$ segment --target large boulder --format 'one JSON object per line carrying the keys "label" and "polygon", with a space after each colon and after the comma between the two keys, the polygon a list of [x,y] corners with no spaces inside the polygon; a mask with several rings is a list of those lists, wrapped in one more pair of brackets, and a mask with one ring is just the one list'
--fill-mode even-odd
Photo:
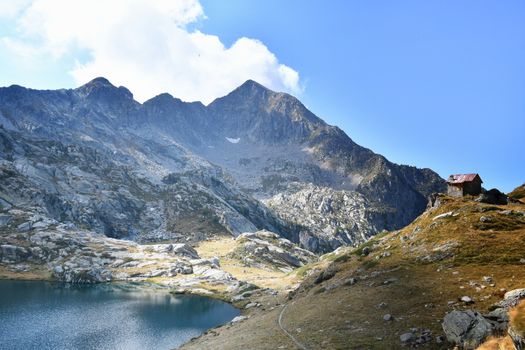
{"label": "large boulder", "polygon": [[483,192],[476,200],[476,201],[488,204],[500,205],[504,205],[508,204],[508,196],[497,189],[496,190],[495,188],[488,191]]}
{"label": "large boulder", "polygon": [[184,256],[193,259],[199,259],[199,256],[196,250],[190,246],[186,244],[172,244],[171,253],[172,255],[179,256]]}
{"label": "large boulder", "polygon": [[462,311],[454,310],[446,315],[443,320],[442,327],[449,342],[456,344],[464,349],[476,349],[486,338],[492,334],[492,327],[489,321],[485,319],[482,315],[475,311],[470,310]]}

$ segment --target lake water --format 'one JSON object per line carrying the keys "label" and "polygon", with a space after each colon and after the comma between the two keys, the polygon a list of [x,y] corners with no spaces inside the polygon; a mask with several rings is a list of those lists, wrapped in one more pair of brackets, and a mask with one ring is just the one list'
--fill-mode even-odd
{"label": "lake water", "polygon": [[239,314],[238,310],[226,303],[213,299],[195,296],[173,296],[164,291],[154,291],[131,285],[99,285],[77,286],[58,283],[0,280],[0,349],[145,349],[173,349],[210,328],[227,322]]}

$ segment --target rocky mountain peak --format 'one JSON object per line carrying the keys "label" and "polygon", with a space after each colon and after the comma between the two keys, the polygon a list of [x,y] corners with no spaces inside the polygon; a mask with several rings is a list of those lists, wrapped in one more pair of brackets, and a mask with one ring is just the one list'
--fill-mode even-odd
{"label": "rocky mountain peak", "polygon": [[239,86],[239,87],[232,91],[232,93],[237,92],[242,92],[261,93],[273,93],[273,91],[267,88],[261,84],[251,79],[249,79]]}
{"label": "rocky mountain peak", "polygon": [[146,103],[167,103],[171,102],[175,100],[180,100],[174,97],[170,94],[165,92],[155,96],[145,102]]}
{"label": "rocky mountain peak", "polygon": [[117,87],[114,85],[107,79],[103,77],[98,77],[83,85],[75,90],[81,97],[106,100],[107,99],[122,99],[133,100],[133,95],[130,90],[123,86]]}
{"label": "rocky mountain peak", "polygon": [[101,85],[115,87],[107,78],[103,77],[96,77],[89,82],[84,85],[84,86],[93,85]]}
{"label": "rocky mountain peak", "polygon": [[162,93],[144,102],[144,106],[162,108],[178,107],[179,108],[198,108],[203,109],[206,107],[200,101],[192,102],[185,102],[178,98],[168,93]]}
{"label": "rocky mountain peak", "polygon": [[311,112],[296,98],[288,94],[280,92],[275,92],[252,80],[249,80],[224,97],[219,98],[212,102],[207,108],[213,122],[218,125],[222,134],[231,137],[240,137],[253,143],[262,144],[274,144],[301,143],[308,138],[315,127],[327,125]]}

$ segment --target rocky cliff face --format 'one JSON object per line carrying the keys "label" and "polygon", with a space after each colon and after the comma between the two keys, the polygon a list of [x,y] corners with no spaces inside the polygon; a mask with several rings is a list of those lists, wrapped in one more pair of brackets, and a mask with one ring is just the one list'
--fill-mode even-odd
{"label": "rocky cliff face", "polygon": [[444,182],[432,171],[397,165],[355,143],[341,130],[322,121],[291,95],[274,92],[251,80],[227,95],[206,106],[200,103],[186,103],[167,94],[160,95],[142,104],[135,101],[130,91],[123,87],[116,87],[104,78],[98,78],[74,90],[41,91],[15,86],[0,89],[0,204],[4,210],[12,208],[32,208],[55,220],[114,237],[146,241],[172,240],[185,242],[202,239],[210,235],[235,234],[265,229],[279,234],[313,251],[329,251],[342,244],[357,244],[380,230],[398,228],[408,223],[424,210],[428,193],[443,190]]}

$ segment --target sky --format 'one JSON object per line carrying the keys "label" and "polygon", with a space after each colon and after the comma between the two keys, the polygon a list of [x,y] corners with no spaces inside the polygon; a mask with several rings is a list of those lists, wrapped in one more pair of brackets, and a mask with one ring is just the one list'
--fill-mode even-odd
{"label": "sky", "polygon": [[481,0],[375,1],[265,0],[0,0],[0,87],[14,84],[45,89],[77,87],[97,76],[105,76],[115,84],[127,86],[140,102],[166,91],[186,101],[200,100],[206,103],[229,92],[246,80],[253,79],[270,88],[294,94],[316,115],[344,130],[354,141],[398,163],[431,168],[445,178],[452,173],[478,172],[487,188],[496,187],[507,192],[525,181],[525,2],[520,0],[489,1]]}

